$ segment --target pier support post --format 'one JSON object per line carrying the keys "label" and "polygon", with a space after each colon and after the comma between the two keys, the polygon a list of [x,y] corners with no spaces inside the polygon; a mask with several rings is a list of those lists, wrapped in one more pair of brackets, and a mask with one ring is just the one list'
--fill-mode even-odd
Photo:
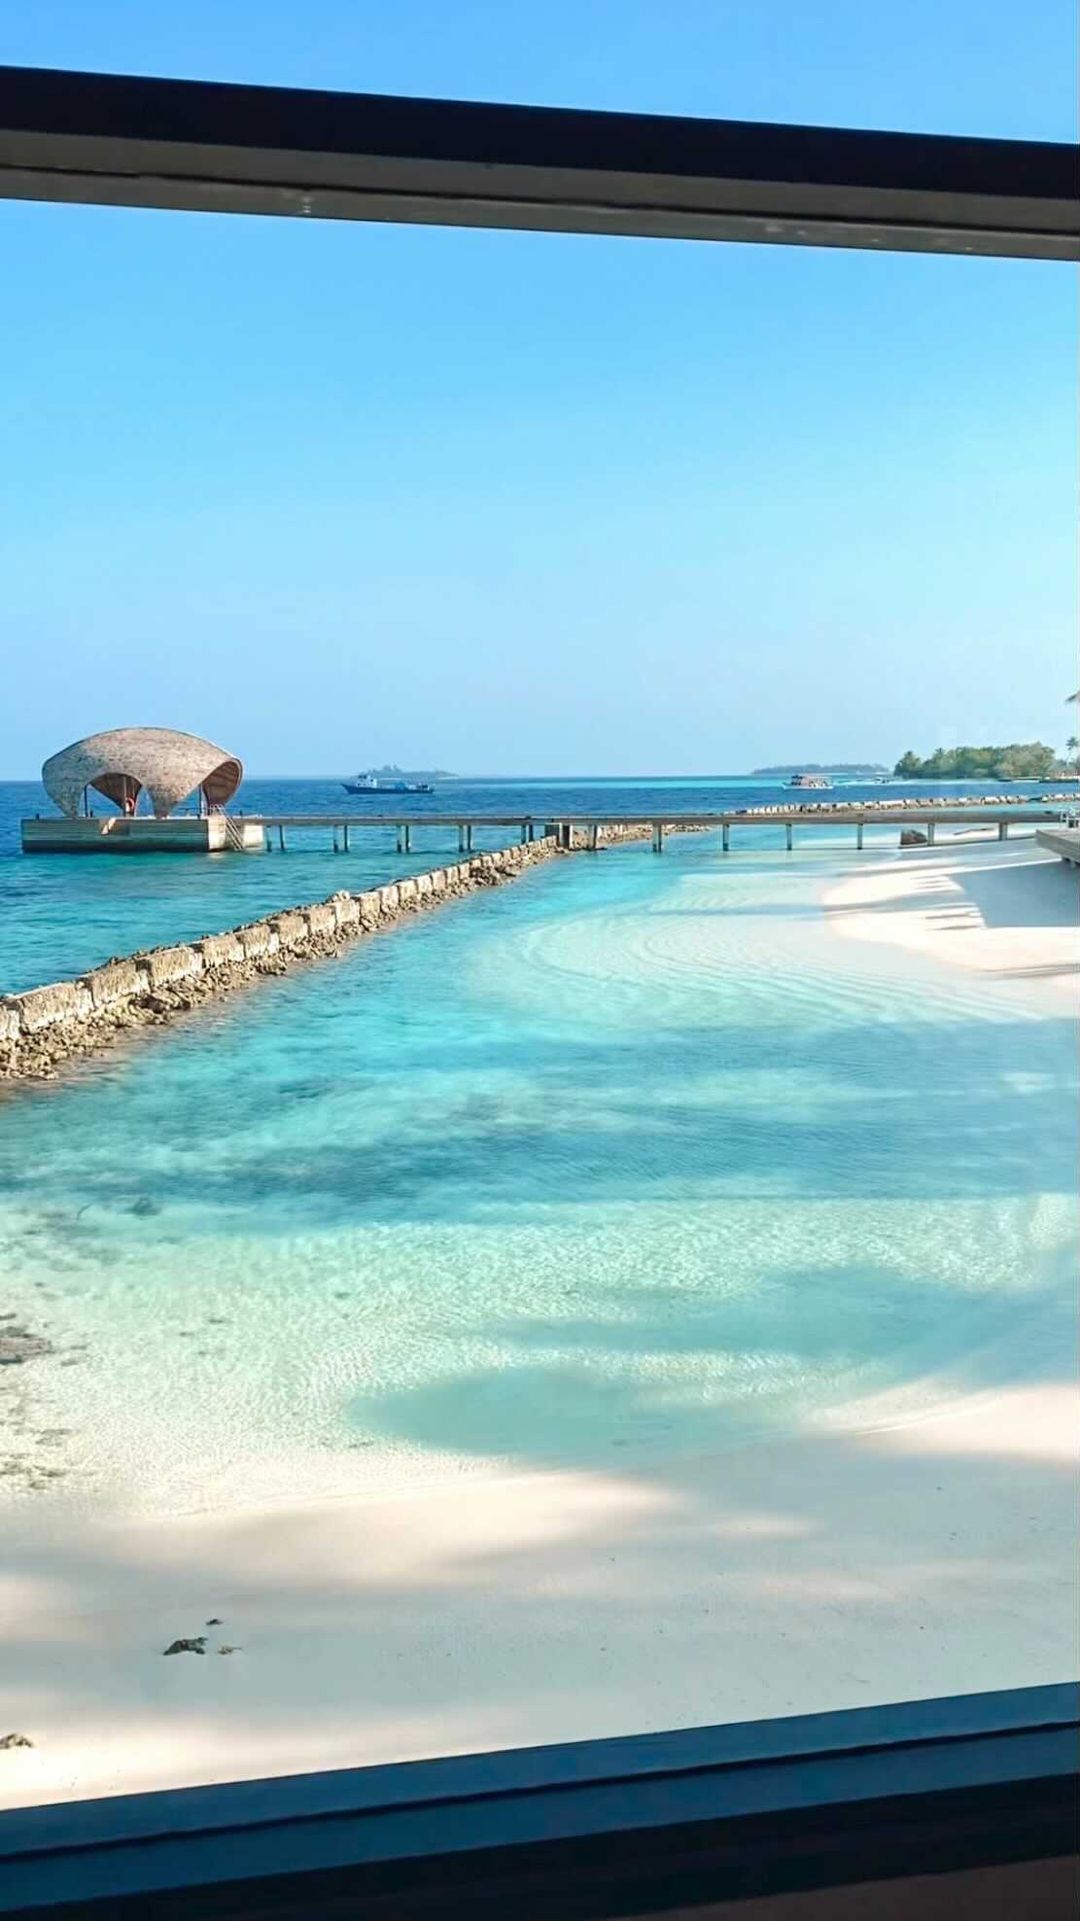
{"label": "pier support post", "polygon": [[350,845],[349,834],[349,827],[348,823],[343,823],[343,841],[344,851],[348,854]]}
{"label": "pier support post", "polygon": [[653,822],[652,845],[652,849],[654,853],[659,854],[663,853],[663,825],[660,821]]}
{"label": "pier support post", "polygon": [[935,842],[935,834],[936,824],[932,819],[926,823],[926,830],[927,844],[932,846]]}
{"label": "pier support post", "polygon": [[471,852],[473,848],[473,824],[469,821],[466,825],[466,851]]}
{"label": "pier support post", "polygon": [[458,823],[458,849],[459,853],[465,851],[465,828],[464,823]]}
{"label": "pier support post", "polygon": [[862,851],[864,843],[864,824],[861,820],[857,825],[856,834],[856,845],[858,850]]}
{"label": "pier support post", "polygon": [[594,823],[589,830],[589,835],[588,844],[590,851],[597,851],[599,844],[599,826]]}
{"label": "pier support post", "polygon": [[280,853],[285,851],[285,842],[284,827],[279,824],[278,831],[278,844]]}
{"label": "pier support post", "polygon": [[332,830],[332,850],[335,854],[339,852],[339,847],[338,826],[334,824]]}
{"label": "pier support post", "polygon": [[409,823],[399,823],[397,831],[397,853],[408,853],[411,849],[411,831]]}
{"label": "pier support post", "polygon": [[790,820],[785,823],[786,835],[786,848],[788,852],[792,851],[793,843],[793,825]]}
{"label": "pier support post", "polygon": [[1007,839],[1008,835],[1008,821],[1002,819],[998,824],[998,840],[1003,841]]}
{"label": "pier support post", "polygon": [[529,837],[527,823],[522,822],[521,826],[520,837],[521,844],[525,844]]}
{"label": "pier support post", "polygon": [[730,824],[725,821],[722,825],[722,850],[726,855],[730,850]]}

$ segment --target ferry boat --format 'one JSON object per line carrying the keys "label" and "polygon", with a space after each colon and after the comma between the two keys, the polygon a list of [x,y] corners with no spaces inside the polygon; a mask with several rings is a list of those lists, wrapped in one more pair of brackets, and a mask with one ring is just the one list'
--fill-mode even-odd
{"label": "ferry boat", "polygon": [[790,790],[831,790],[833,783],[826,776],[806,773],[798,773],[785,783],[785,787]]}
{"label": "ferry boat", "polygon": [[344,790],[351,794],[402,794],[433,793],[435,789],[433,783],[392,778],[383,778],[373,773],[357,774],[354,781],[342,783]]}

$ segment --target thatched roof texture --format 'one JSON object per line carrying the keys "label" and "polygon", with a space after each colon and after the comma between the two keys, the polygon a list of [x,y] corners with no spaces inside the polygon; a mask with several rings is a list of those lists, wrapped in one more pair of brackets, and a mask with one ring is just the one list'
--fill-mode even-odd
{"label": "thatched roof texture", "polygon": [[190,734],[159,728],[129,728],[102,732],[74,743],[44,762],[41,778],[50,797],[66,817],[77,817],[83,792],[88,785],[122,808],[133,808],[143,789],[150,795],[154,816],[163,818],[200,787],[209,808],[223,807],[237,790],[244,772],[240,761],[212,743]]}

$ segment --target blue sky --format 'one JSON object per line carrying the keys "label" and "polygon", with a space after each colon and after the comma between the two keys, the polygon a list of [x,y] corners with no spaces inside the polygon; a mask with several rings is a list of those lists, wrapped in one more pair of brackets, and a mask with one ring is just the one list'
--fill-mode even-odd
{"label": "blue sky", "polygon": [[[0,308],[0,555],[5,698],[0,705],[0,776],[28,775],[64,741],[102,726],[144,722],[191,727],[241,752],[253,772],[334,772],[386,758],[503,773],[735,771],[765,759],[886,758],[958,739],[1063,738],[1075,671],[1075,279],[1053,265],[187,216],[0,203],[6,289]],[[1074,137],[1075,35],[1072,0],[881,0],[551,0],[528,10],[489,0],[333,0],[299,9],[282,1],[9,0],[0,29],[0,59],[34,64],[1056,139]]]}

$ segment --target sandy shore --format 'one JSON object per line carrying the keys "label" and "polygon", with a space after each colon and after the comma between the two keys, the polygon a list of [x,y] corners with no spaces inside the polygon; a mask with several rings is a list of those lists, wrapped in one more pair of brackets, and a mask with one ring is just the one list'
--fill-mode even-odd
{"label": "sandy shore", "polygon": [[[894,1426],[868,1425],[745,1447],[708,1461],[663,1461],[625,1473],[547,1473],[285,1508],[139,1523],[79,1518],[53,1503],[5,1520],[5,1572],[0,1580],[0,1721],[35,1744],[0,1754],[0,1804],[15,1804],[799,1712],[1061,1680],[1074,1663],[1074,1401],[1066,1355],[1036,1365],[1028,1384],[958,1400],[931,1418]],[[202,1636],[208,1652],[163,1655],[173,1638]]]}
{"label": "sandy shore", "polygon": [[[808,1711],[1063,1680],[1075,1662],[1075,1359],[1020,1302],[1007,1350],[981,1370],[982,1392],[931,1382],[918,1419],[883,1402],[847,1408],[814,1429],[690,1459],[659,1455],[615,1469],[487,1476],[402,1491],[154,1520],[81,1512],[60,1496],[26,1502],[5,1514],[0,1572],[0,1734],[22,1732],[34,1745],[0,1752],[0,1804],[15,1804]],[[1075,877],[1024,847],[973,845],[868,862],[832,891],[826,905],[834,931],[988,971],[1055,996],[1075,972]],[[206,1653],[163,1654],[174,1638],[206,1636]]]}
{"label": "sandy shore", "polygon": [[1030,840],[1005,844],[976,841],[902,850],[893,861],[866,863],[825,896],[825,906],[833,931],[850,938],[893,944],[947,963],[993,974],[1004,980],[1047,980],[1075,996],[1080,967],[1080,902],[1076,869],[1046,854]]}

